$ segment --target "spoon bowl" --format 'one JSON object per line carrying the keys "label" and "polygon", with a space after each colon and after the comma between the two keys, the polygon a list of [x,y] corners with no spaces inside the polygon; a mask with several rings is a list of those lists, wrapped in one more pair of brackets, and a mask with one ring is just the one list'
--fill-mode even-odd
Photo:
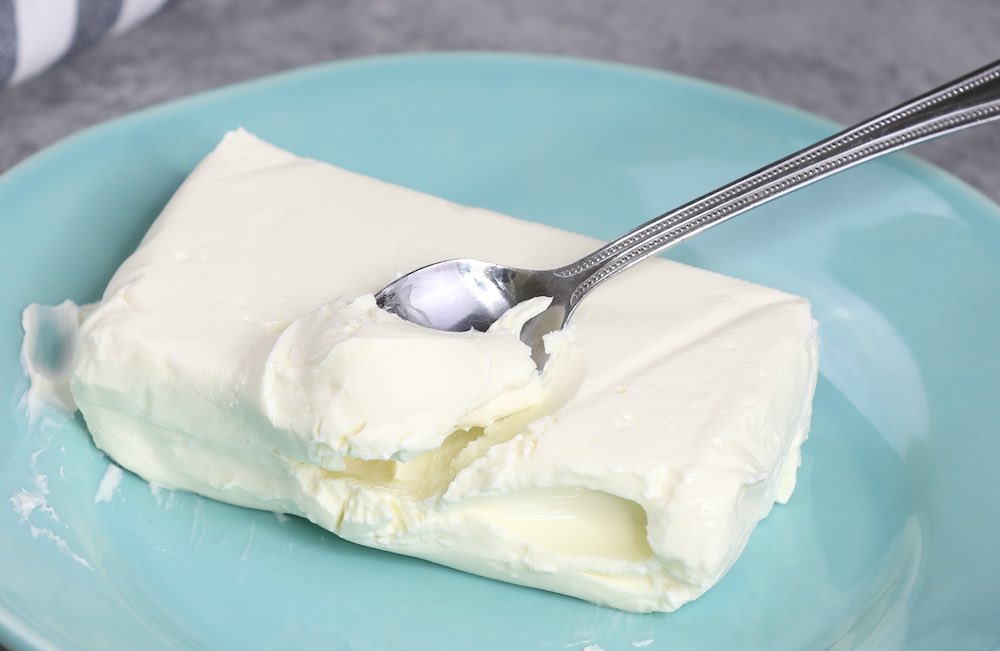
{"label": "spoon bowl", "polygon": [[488,330],[493,323],[515,305],[535,297],[551,297],[552,302],[546,310],[526,323],[521,332],[521,339],[532,348],[532,355],[540,369],[546,360],[541,342],[544,335],[564,326],[571,312],[570,302],[575,285],[570,279],[560,277],[551,271],[532,271],[471,259],[454,259],[429,265],[402,276],[375,294],[379,306],[398,315],[405,320],[426,327],[447,331]]}

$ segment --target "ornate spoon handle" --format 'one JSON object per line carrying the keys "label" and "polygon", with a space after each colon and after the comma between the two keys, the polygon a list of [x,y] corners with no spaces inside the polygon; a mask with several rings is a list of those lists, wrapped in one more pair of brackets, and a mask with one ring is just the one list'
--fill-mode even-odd
{"label": "ornate spoon handle", "polygon": [[819,142],[723,187],[649,221],[577,262],[552,271],[555,276],[577,283],[570,300],[570,310],[598,284],[644,259],[747,210],[827,176],[882,155],[949,132],[1000,118],[1000,60]]}

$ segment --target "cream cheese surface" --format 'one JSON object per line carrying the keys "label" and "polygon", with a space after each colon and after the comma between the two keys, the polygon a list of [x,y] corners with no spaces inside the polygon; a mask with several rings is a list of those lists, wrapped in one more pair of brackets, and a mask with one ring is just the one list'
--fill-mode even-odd
{"label": "cream cheese surface", "polygon": [[470,257],[528,268],[554,268],[597,247],[594,239],[453,203],[291,154],[236,130],[194,170],[80,324],[69,388],[98,446],[126,468],[159,485],[186,489],[235,504],[301,515],[351,541],[437,562],[481,575],[567,594],[630,611],[670,611],[705,592],[735,563],[756,523],[792,494],[817,374],[816,327],[805,299],[661,259],[651,260],[599,287],[580,305],[567,329],[548,338],[552,359],[540,375],[518,335],[522,323],[546,307],[543,299],[520,304],[489,332],[447,333],[420,328],[378,309],[371,294],[401,273],[445,258]]}

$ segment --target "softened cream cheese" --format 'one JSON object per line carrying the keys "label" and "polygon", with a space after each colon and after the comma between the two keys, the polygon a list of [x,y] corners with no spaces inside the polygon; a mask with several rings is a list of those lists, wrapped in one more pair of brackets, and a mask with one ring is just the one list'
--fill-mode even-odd
{"label": "softened cream cheese", "polygon": [[[552,268],[596,247],[590,238],[460,205],[295,156],[236,130],[195,169],[111,281],[100,303],[81,315],[68,387],[97,444],[120,464],[157,485],[186,489],[239,505],[301,515],[351,541],[430,560],[481,575],[567,594],[630,611],[670,611],[705,592],[735,562],[755,524],[792,493],[817,373],[816,331],[806,300],[659,258],[599,286],[577,310],[569,328],[548,337],[551,360],[539,375],[517,333],[525,321],[545,307],[544,298],[519,305],[487,333],[441,333],[409,324],[377,308],[370,294],[402,272],[446,258],[471,257],[529,268]],[[24,315],[28,333],[39,310]]]}

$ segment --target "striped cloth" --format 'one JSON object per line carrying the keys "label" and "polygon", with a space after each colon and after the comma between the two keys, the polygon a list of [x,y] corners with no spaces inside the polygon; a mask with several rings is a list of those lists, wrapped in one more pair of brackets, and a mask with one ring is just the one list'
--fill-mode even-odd
{"label": "striped cloth", "polygon": [[170,0],[0,0],[0,86],[17,83],[37,74],[69,55],[107,36],[119,33],[152,15]]}

